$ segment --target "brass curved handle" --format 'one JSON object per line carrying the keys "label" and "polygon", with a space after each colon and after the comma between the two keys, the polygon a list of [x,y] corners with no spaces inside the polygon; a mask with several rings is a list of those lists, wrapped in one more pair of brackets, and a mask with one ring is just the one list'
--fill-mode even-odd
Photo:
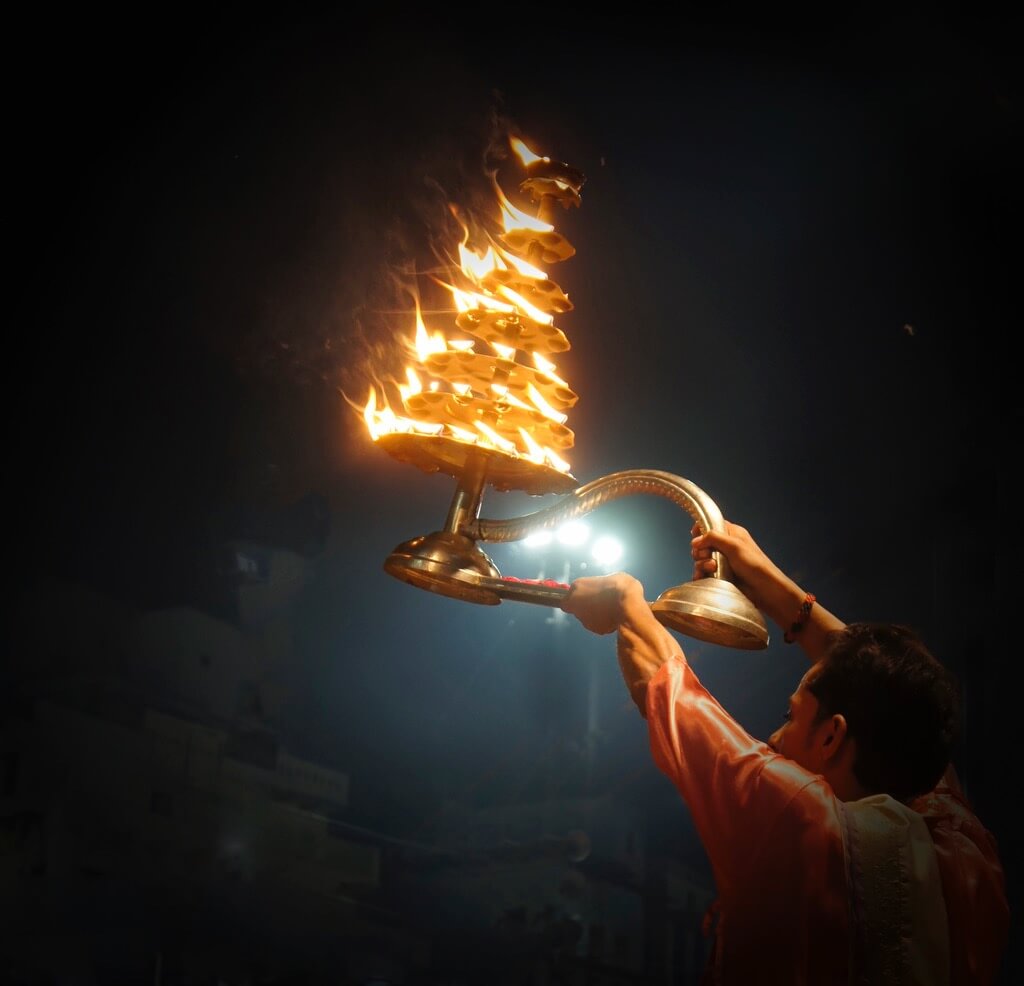
{"label": "brass curved handle", "polygon": [[[684,508],[702,531],[726,529],[719,507],[702,489],[680,476],[656,470],[630,470],[613,473],[577,488],[554,505],[531,514],[501,521],[477,518],[485,477],[483,469],[474,469],[461,478],[443,531],[415,538],[396,547],[385,563],[385,569],[397,578],[433,592],[479,604],[496,605],[505,599],[559,607],[569,588],[559,583],[503,578],[491,559],[479,548],[478,541],[511,542],[584,515],[606,503],[629,495],[648,494],[664,497]],[[741,649],[764,649],[769,639],[763,616],[733,582],[727,560],[716,551],[717,572],[667,589],[650,606],[656,617],[664,626],[703,641]]]}
{"label": "brass curved handle", "polygon": [[[502,520],[467,518],[459,531],[476,541],[495,542],[510,542],[520,540],[534,532],[554,527],[587,514],[604,504],[629,496],[643,494],[660,496],[682,507],[704,532],[711,530],[725,531],[725,523],[721,511],[709,495],[694,483],[678,475],[658,470],[639,469],[620,471],[606,475],[581,486],[551,506],[521,517]],[[732,581],[731,570],[726,559],[716,551],[713,556],[718,563],[713,577]]]}

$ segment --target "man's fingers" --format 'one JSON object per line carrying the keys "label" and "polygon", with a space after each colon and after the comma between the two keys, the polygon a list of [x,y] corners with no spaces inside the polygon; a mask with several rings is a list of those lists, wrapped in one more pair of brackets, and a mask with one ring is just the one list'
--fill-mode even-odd
{"label": "man's fingers", "polygon": [[692,539],[691,544],[692,550],[696,551],[707,550],[721,550],[722,546],[734,543],[735,539],[724,533],[713,530],[709,531]]}

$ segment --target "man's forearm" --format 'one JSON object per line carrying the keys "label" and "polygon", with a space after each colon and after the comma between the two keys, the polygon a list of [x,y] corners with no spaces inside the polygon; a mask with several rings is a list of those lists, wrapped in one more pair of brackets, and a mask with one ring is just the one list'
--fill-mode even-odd
{"label": "man's forearm", "polygon": [[[794,637],[813,664],[817,663],[824,655],[828,635],[831,631],[843,628],[846,624],[815,600],[801,630]],[[805,591],[793,580],[779,572],[771,592],[765,595],[765,614],[785,632],[789,630],[805,598]]]}
{"label": "man's forearm", "polygon": [[642,715],[646,716],[647,683],[664,663],[674,657],[683,657],[682,651],[678,643],[656,618],[648,603],[640,595],[632,594],[623,603],[624,617],[617,630],[617,652],[620,670],[630,694]]}
{"label": "man's forearm", "polygon": [[709,530],[694,537],[692,544],[693,557],[696,561],[695,577],[703,577],[717,570],[718,564],[712,553],[717,550],[730,562],[732,580],[763,613],[786,633],[799,621],[802,625],[795,637],[813,664],[824,656],[828,633],[846,625],[816,601],[805,619],[800,619],[806,596],[805,590],[779,568],[756,543],[744,527],[725,521],[725,530]]}

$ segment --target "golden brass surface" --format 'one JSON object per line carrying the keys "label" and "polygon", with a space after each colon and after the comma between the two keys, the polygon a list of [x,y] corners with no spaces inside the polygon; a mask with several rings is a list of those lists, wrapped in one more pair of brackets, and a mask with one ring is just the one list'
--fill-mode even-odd
{"label": "golden brass surface", "polygon": [[547,417],[539,411],[505,402],[499,398],[467,397],[449,393],[424,391],[410,396],[405,400],[405,410],[409,417],[430,425],[442,424],[457,427],[476,435],[475,422],[483,422],[503,438],[514,443],[519,437],[518,428],[523,427],[542,445],[558,450],[570,449],[573,443],[573,432],[564,425]]}
{"label": "golden brass surface", "polygon": [[[472,460],[473,478],[460,482],[449,516],[449,530],[440,542],[442,550],[432,540],[442,536],[437,534],[407,542],[391,555],[389,571],[406,581],[453,597],[492,605],[504,599],[560,607],[568,589],[527,580],[505,580],[487,556],[485,565],[469,548],[478,541],[506,542],[520,540],[535,531],[549,529],[587,514],[603,504],[631,495],[644,494],[664,497],[686,510],[700,530],[724,530],[724,520],[718,506],[704,491],[685,478],[658,470],[628,470],[608,475],[574,489],[554,505],[528,515],[500,520],[478,518],[486,470],[486,482],[494,485],[490,471],[497,460],[489,457]],[[727,560],[717,552],[718,574],[683,583],[664,591],[650,606],[656,618],[668,628],[695,639],[736,649],[754,650],[766,648],[770,637],[762,614],[732,581]],[[688,568],[690,564],[688,538],[684,543]],[[463,540],[451,541],[457,533]]]}
{"label": "golden brass surface", "polygon": [[532,305],[546,313],[565,313],[573,309],[573,304],[558,284],[549,278],[533,278],[513,270],[499,270],[491,272],[485,276],[482,283],[484,288],[496,295],[501,295],[501,289],[506,288],[516,293]]}
{"label": "golden brass surface", "polygon": [[514,252],[536,259],[542,263],[551,264],[569,259],[576,253],[575,247],[566,238],[556,231],[542,231],[526,229],[513,229],[502,235],[501,240]]}
{"label": "golden brass surface", "polygon": [[524,400],[528,399],[528,387],[533,386],[552,407],[559,410],[570,408],[576,404],[578,397],[570,388],[553,380],[537,369],[517,363],[511,360],[486,354],[451,350],[441,353],[431,354],[422,361],[428,371],[445,379],[448,383],[466,385],[478,391],[486,391],[501,376],[508,391]]}
{"label": "golden brass surface", "polygon": [[[421,389],[414,378],[402,397],[409,430],[382,434],[376,442],[393,457],[429,473],[442,472],[458,480],[444,529],[403,542],[387,558],[383,567],[390,575],[416,587],[464,601],[492,606],[510,600],[560,607],[571,588],[557,583],[504,577],[477,542],[512,542],[583,516],[605,503],[630,495],[649,494],[666,498],[686,511],[700,530],[724,530],[724,519],[716,503],[690,480],[664,471],[640,469],[609,474],[582,486],[571,475],[545,464],[573,445],[574,433],[557,419],[578,400],[574,392],[550,376],[515,361],[516,352],[554,353],[569,350],[569,340],[544,317],[573,310],[572,302],[558,284],[528,266],[565,260],[576,252],[562,235],[548,229],[556,212],[580,205],[584,174],[562,162],[533,155],[519,190],[537,204],[537,222],[522,221],[539,229],[507,229],[502,241],[521,257],[504,254],[514,267],[498,264],[480,279],[480,287],[493,296],[490,309],[484,305],[457,315],[455,324],[464,332],[495,347],[498,356],[469,352],[457,346],[421,356],[423,367],[454,390]],[[706,642],[739,649],[763,649],[769,642],[763,615],[732,581],[727,559],[716,552],[717,573],[666,589],[650,606],[656,618],[667,628]],[[558,503],[525,516],[503,519],[479,518],[484,487],[538,494],[565,494]],[[691,572],[688,527],[676,550]],[[479,434],[489,447],[458,439]],[[526,457],[533,449],[544,464]],[[448,435],[416,431],[447,430]]]}
{"label": "golden brass surface", "polygon": [[376,443],[396,459],[413,465],[427,473],[441,472],[457,478],[462,476],[468,459],[477,454],[483,455],[487,461],[487,482],[500,491],[519,490],[535,496],[568,492],[578,486],[578,482],[571,474],[558,471],[552,467],[444,437],[404,433],[394,433],[379,437]]}
{"label": "golden brass surface", "polygon": [[403,581],[420,588],[453,598],[485,605],[496,605],[501,601],[498,595],[475,580],[480,576],[500,577],[498,571],[488,556],[469,537],[445,531],[440,531],[411,539],[399,545],[393,550],[384,563],[385,571]]}
{"label": "golden brass surface", "polygon": [[764,649],[769,642],[768,632],[762,614],[733,583],[720,578],[706,577],[665,590],[651,605],[655,617],[667,627],[692,638],[732,648],[752,650]]}
{"label": "golden brass surface", "polygon": [[536,321],[519,314],[471,309],[456,316],[456,323],[459,328],[489,344],[496,343],[529,352],[553,353],[569,351],[571,345],[564,333],[552,324]]}

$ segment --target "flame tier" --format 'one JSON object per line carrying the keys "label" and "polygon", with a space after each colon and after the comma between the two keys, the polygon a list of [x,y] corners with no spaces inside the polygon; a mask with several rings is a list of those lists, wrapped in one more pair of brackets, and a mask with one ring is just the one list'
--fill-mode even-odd
{"label": "flame tier", "polygon": [[549,278],[533,278],[513,270],[496,269],[487,274],[482,281],[483,288],[496,295],[500,295],[503,288],[513,291],[535,307],[549,313],[553,312],[564,313],[572,310],[573,306],[568,297],[556,283]]}
{"label": "flame tier", "polygon": [[552,199],[558,202],[564,207],[580,204],[580,196],[577,189],[560,181],[543,177],[531,177],[526,179],[521,183],[520,188],[529,194],[535,200]]}
{"label": "flame tier", "polygon": [[426,423],[453,426],[478,435],[477,423],[489,428],[512,446],[507,452],[514,454],[514,447],[520,439],[520,429],[526,431],[539,445],[562,450],[572,447],[574,436],[569,428],[544,416],[540,412],[490,399],[462,396],[439,392],[423,392],[407,397],[404,408],[412,419]]}
{"label": "flame tier", "polygon": [[[406,384],[393,379],[401,396],[402,408],[395,413],[382,390],[383,406],[378,405],[375,388],[363,412],[372,436],[393,456],[428,471],[460,476],[468,463],[486,458],[488,483],[502,489],[518,489],[537,494],[571,491],[577,484],[561,454],[573,446],[574,434],[563,422],[578,398],[544,355],[568,351],[568,338],[552,324],[554,315],[573,310],[567,294],[537,264],[564,260],[576,254],[573,246],[551,225],[550,214],[561,206],[579,205],[583,175],[566,164],[535,156],[520,141],[517,150],[527,172],[519,190],[538,204],[535,217],[510,202],[494,180],[504,234],[485,233],[483,242],[471,247],[469,227],[464,225],[465,238],[458,248],[458,269],[450,283],[434,278],[452,293],[459,313],[454,322],[460,331],[493,349],[493,354],[473,351],[475,343],[426,330],[417,300],[416,315],[415,364],[406,368]],[[516,361],[531,353],[533,366]]]}
{"label": "flame tier", "polygon": [[560,410],[574,406],[578,399],[577,395],[561,382],[554,381],[540,371],[507,359],[469,352],[448,351],[429,355],[423,364],[430,373],[443,378],[450,383],[463,385],[479,391],[485,391],[499,382],[502,387],[524,400],[529,400],[529,387],[534,387],[551,407]]}
{"label": "flame tier", "polygon": [[575,253],[575,248],[566,238],[556,231],[546,231],[526,229],[512,229],[501,236],[502,242],[514,251],[548,264],[570,259]]}
{"label": "flame tier", "polygon": [[379,445],[395,459],[415,466],[428,473],[440,472],[458,478],[463,476],[470,458],[480,455],[485,457],[487,465],[486,481],[499,491],[519,490],[531,495],[543,495],[572,492],[579,484],[572,475],[541,464],[444,437],[394,433],[385,435],[378,439]]}
{"label": "flame tier", "polygon": [[480,309],[473,309],[459,314],[455,321],[459,328],[489,344],[497,343],[511,348],[532,352],[552,353],[568,351],[570,347],[567,337],[554,325],[536,321],[516,312],[507,313]]}
{"label": "flame tier", "polygon": [[527,178],[520,183],[520,189],[530,194],[534,201],[540,202],[545,199],[557,201],[564,207],[579,206],[581,202],[581,189],[586,180],[583,173],[565,163],[542,158],[527,165]]}

